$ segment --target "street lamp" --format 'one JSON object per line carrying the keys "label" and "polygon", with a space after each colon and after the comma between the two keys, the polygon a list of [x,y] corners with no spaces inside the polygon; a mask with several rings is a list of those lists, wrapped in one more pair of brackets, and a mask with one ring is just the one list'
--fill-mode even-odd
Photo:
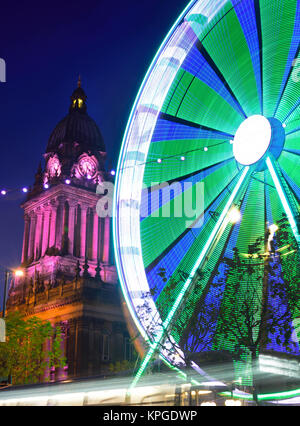
{"label": "street lamp", "polygon": [[240,222],[240,221],[242,217],[240,210],[235,206],[231,208],[228,213],[228,219],[232,224],[236,224],[236,223]]}
{"label": "street lamp", "polygon": [[18,270],[15,271],[15,275],[16,277],[20,277],[24,276],[24,274],[23,270],[18,269]]}
{"label": "street lamp", "polygon": [[279,227],[275,224],[273,224],[269,226],[269,231],[268,246],[268,252],[270,252],[272,247],[271,247],[274,237],[276,233],[279,229]]}
{"label": "street lamp", "polygon": [[8,287],[8,282],[10,274],[12,274],[12,273],[17,277],[22,277],[24,274],[23,270],[19,269],[12,271],[7,269],[6,268],[5,273],[4,292],[3,301],[2,318],[5,318],[6,306],[7,295]]}
{"label": "street lamp", "polygon": [[[24,274],[23,270],[19,269],[12,271],[8,269],[5,270],[5,275],[4,292],[3,301],[2,318],[0,318],[0,342],[5,344],[6,340],[6,325],[5,321],[6,305],[7,294],[9,277],[12,273],[17,277],[22,277]],[[9,375],[7,379],[7,383],[11,384],[11,375]]]}
{"label": "street lamp", "polygon": [[225,406],[241,406],[242,404],[240,400],[229,399],[225,401]]}

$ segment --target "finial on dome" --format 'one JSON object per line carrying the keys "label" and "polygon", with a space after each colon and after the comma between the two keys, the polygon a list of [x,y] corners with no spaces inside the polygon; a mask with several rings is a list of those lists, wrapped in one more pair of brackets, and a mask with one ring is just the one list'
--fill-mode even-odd
{"label": "finial on dome", "polygon": [[74,91],[71,97],[71,103],[69,111],[71,112],[74,111],[85,113],[87,108],[86,105],[86,101],[87,97],[84,91],[81,86],[81,75],[79,74],[77,83],[77,87]]}

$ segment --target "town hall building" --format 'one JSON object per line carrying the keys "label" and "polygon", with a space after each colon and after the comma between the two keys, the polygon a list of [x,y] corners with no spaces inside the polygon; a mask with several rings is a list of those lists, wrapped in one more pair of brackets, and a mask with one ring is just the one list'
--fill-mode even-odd
{"label": "town hall building", "polygon": [[51,372],[51,380],[104,374],[108,372],[109,364],[126,359],[130,360],[132,349],[122,309],[122,302],[119,291],[116,268],[113,263],[113,254],[111,236],[111,217],[98,217],[95,206],[101,196],[95,192],[98,184],[113,180],[112,176],[105,168],[106,149],[101,133],[96,123],[87,113],[87,97],[83,89],[79,78],[78,85],[72,95],[68,114],[57,125],[50,136],[44,157],[45,166],[40,165],[35,176],[35,180],[22,207],[24,211],[24,230],[22,258],[23,277],[16,278],[10,290],[7,305],[8,312],[18,310],[26,317],[37,316],[44,320],[49,320],[53,326],[59,325],[63,332],[63,342],[67,365],[63,370]]}

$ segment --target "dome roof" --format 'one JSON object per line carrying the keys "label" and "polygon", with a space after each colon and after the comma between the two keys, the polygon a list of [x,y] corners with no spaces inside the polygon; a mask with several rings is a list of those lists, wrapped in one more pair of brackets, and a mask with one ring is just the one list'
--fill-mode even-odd
{"label": "dome roof", "polygon": [[102,135],[96,123],[86,112],[86,95],[84,91],[81,87],[81,82],[79,78],[78,86],[71,96],[71,103],[68,115],[59,122],[51,134],[48,143],[46,152],[56,152],[62,142],[67,143],[72,143],[76,142],[80,144],[84,150],[94,150],[104,152],[106,151]]}
{"label": "dome roof", "polygon": [[58,150],[59,145],[63,142],[71,142],[69,143],[77,142],[88,150],[95,150],[105,152],[105,145],[100,131],[94,120],[85,113],[84,114],[77,111],[69,113],[64,119],[60,121],[53,131],[49,139],[46,152],[54,152]]}

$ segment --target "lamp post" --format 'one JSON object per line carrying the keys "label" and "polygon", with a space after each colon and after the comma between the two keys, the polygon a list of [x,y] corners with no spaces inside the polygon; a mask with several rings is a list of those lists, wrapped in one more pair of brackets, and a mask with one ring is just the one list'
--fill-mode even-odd
{"label": "lamp post", "polygon": [[6,310],[7,293],[8,289],[8,283],[10,274],[13,272],[16,277],[20,277],[24,275],[23,271],[19,269],[14,271],[11,271],[7,269],[5,269],[5,273],[4,290],[3,301],[2,316],[3,320],[5,318]]}
{"label": "lamp post", "polygon": [[2,316],[3,320],[5,318],[6,306],[7,292],[8,282],[10,271],[9,272],[6,268],[5,273],[4,291],[3,299],[3,303]]}
{"label": "lamp post", "polygon": [[[4,293],[3,298],[2,318],[0,318],[0,342],[5,344],[6,340],[6,325],[5,320],[6,308],[6,304],[8,287],[9,277],[12,271],[5,269]],[[19,270],[14,271],[15,276],[20,277],[24,275],[23,271],[19,269]],[[6,378],[4,379],[5,383],[11,384],[11,374]]]}
{"label": "lamp post", "polygon": [[7,291],[9,275],[9,272],[6,268],[5,272],[5,276],[4,291],[3,301],[2,318],[0,318],[0,341],[1,343],[5,343],[6,341],[6,328],[5,317],[6,305]]}

